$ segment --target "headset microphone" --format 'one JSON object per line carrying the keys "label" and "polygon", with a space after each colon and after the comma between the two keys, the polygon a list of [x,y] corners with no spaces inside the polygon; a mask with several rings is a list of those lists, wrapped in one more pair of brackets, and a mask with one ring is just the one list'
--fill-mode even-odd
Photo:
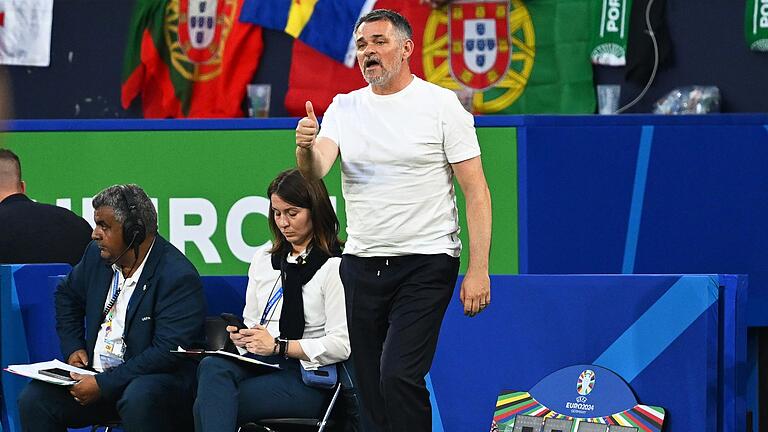
{"label": "headset microphone", "polygon": [[[122,257],[131,247],[134,243],[137,235],[137,233],[134,233],[133,237],[130,242],[126,247],[114,260],[110,262],[110,265],[113,265],[117,263]],[[136,249],[135,256],[138,257],[138,245],[136,245]]]}
{"label": "headset microphone", "polygon": [[136,204],[134,200],[134,194],[127,185],[121,185],[117,187],[127,208],[127,213],[123,225],[123,239],[131,239],[125,248],[111,264],[115,264],[133,245],[135,252],[135,260],[138,261],[139,247],[146,237],[146,230],[144,222],[141,218]]}

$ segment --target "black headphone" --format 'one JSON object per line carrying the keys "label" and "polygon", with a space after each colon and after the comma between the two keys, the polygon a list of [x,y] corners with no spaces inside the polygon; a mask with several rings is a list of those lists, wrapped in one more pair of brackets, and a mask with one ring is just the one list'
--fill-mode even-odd
{"label": "black headphone", "polygon": [[127,205],[127,209],[128,211],[124,222],[123,223],[123,239],[128,248],[132,245],[137,249],[140,244],[146,239],[146,229],[144,223],[139,215],[138,209],[135,203],[132,199],[132,194],[128,187],[124,185],[120,185],[120,191],[123,198]]}

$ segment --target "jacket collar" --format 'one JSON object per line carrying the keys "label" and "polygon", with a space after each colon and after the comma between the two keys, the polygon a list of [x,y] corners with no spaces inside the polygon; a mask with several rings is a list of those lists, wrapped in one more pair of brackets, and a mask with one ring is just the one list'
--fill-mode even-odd
{"label": "jacket collar", "polygon": [[21,193],[17,193],[8,196],[0,202],[0,205],[3,205],[15,202],[29,202],[31,201],[25,194]]}
{"label": "jacket collar", "polygon": [[155,273],[158,268],[166,247],[167,243],[161,236],[156,233],[153,245],[148,255],[145,259],[144,268],[142,272],[129,302],[126,314],[125,328],[128,329],[131,322],[145,293],[152,288]]}

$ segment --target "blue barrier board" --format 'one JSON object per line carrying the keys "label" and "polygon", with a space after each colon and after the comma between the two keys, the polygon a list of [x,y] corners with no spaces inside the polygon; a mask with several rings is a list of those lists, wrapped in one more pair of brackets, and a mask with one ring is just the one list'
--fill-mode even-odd
{"label": "blue barrier board", "polygon": [[[444,429],[448,431],[487,430],[499,392],[504,389],[527,389],[552,372],[573,364],[594,364],[613,370],[629,383],[639,400],[665,407],[671,415],[664,429],[669,432],[736,430],[734,425],[723,425],[730,418],[744,419],[744,403],[727,405],[719,398],[740,393],[737,383],[743,381],[744,351],[735,351],[736,333],[745,334],[744,321],[728,323],[736,317],[721,313],[728,297],[734,303],[739,285],[727,290],[717,275],[522,275],[492,277],[492,305],[476,318],[464,318],[457,293],[446,314],[435,360],[430,374]],[[730,334],[723,334],[723,328],[730,328]],[[720,352],[729,352],[727,359]]]}

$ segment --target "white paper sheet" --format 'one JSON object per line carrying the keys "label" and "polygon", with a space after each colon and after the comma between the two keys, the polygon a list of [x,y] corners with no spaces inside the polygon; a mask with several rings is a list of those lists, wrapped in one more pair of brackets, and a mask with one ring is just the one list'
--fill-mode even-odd
{"label": "white paper sheet", "polygon": [[215,351],[207,350],[186,350],[179,346],[176,350],[171,350],[171,352],[176,353],[190,355],[210,355],[226,357],[245,362],[277,369],[281,369],[279,365],[263,362],[253,358],[220,350]]}
{"label": "white paper sheet", "polygon": [[59,360],[55,359],[50,361],[30,364],[16,365],[9,365],[5,370],[9,372],[30,378],[58,385],[71,385],[77,382],[73,380],[62,380],[38,373],[41,370],[56,368],[60,368],[68,371],[86,375],[95,375],[96,372],[69,365]]}

